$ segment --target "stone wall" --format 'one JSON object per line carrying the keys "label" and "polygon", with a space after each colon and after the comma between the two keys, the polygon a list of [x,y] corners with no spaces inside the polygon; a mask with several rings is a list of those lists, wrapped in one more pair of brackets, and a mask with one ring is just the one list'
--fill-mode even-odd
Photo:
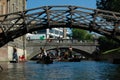
{"label": "stone wall", "polygon": [[[14,47],[8,46],[8,59],[9,61],[12,60],[13,48]],[[24,51],[23,49],[19,48],[16,47],[17,51],[18,57],[23,55]],[[26,49],[25,52],[26,53]],[[25,55],[26,58],[26,54]]]}
{"label": "stone wall", "polygon": [[7,0],[0,0],[0,16],[2,14],[6,14],[7,12]]}
{"label": "stone wall", "polygon": [[7,45],[6,45],[0,48],[0,61],[7,61],[8,59],[8,53],[7,49],[8,49]]}
{"label": "stone wall", "polygon": [[[25,45],[22,45],[26,43],[22,42],[25,40],[23,35],[22,37],[20,37],[16,39],[15,38],[13,42],[10,42],[4,46],[0,48],[0,61],[7,61],[12,59],[12,54],[13,50],[12,47],[15,46],[16,46],[16,47],[18,51],[18,56],[22,56],[20,55],[25,54],[26,55]],[[11,13],[19,11],[21,11],[25,10],[26,6],[26,0],[0,0],[0,15],[3,14]],[[0,29],[0,34],[2,31],[2,29]]]}

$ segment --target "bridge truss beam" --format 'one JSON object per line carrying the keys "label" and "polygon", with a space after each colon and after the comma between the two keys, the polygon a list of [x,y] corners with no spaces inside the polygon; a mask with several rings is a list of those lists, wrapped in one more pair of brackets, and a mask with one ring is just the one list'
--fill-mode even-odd
{"label": "bridge truss beam", "polygon": [[50,28],[61,27],[78,28],[79,28],[91,31],[96,32],[100,34],[104,35],[113,39],[117,41],[120,41],[120,13],[108,11],[103,10],[86,8],[77,6],[73,6],[69,5],[67,6],[44,6],[36,8],[23,11],[21,11],[13,13],[2,15],[0,15],[0,46],[2,46],[6,44],[7,43],[12,40],[29,32],[32,32],[37,30]]}

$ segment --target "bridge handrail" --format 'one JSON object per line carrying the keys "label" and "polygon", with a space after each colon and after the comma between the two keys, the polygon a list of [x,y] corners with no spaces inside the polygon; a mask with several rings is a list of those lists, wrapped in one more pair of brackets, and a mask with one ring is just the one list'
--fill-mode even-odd
{"label": "bridge handrail", "polygon": [[84,40],[72,39],[46,39],[42,40],[36,39],[34,40],[28,40],[27,43],[42,43],[40,44],[44,43],[43,44],[47,42],[48,43],[57,43],[57,44],[61,43],[65,43],[68,44],[66,43],[76,44],[74,43],[78,44],[76,43],[87,44],[94,44],[94,43],[98,44],[97,41],[97,40],[92,41],[88,40]]}
{"label": "bridge handrail", "polygon": [[52,7],[50,8],[55,7],[71,7],[84,9],[96,11],[108,13],[113,14],[120,15],[120,13],[119,12],[115,12],[111,11],[98,9],[88,8],[80,6],[66,5],[62,5],[56,6],[58,5],[54,6],[56,5],[52,6],[45,6],[34,8],[29,9],[21,11],[10,13],[0,15],[0,17],[2,17],[8,15],[14,14],[18,13],[16,14],[20,13],[27,12],[39,9],[42,9],[46,7]]}

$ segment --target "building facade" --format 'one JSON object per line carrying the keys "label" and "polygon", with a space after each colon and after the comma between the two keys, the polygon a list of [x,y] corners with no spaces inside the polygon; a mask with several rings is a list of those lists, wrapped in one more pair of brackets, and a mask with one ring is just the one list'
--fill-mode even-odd
{"label": "building facade", "polygon": [[44,39],[50,39],[48,38],[56,39],[60,38],[65,39],[70,39],[69,34],[71,33],[66,29],[68,28],[52,28],[50,29],[46,29],[35,31],[35,33],[33,34],[27,34],[26,38],[29,40],[39,39],[44,36]]}
{"label": "building facade", "polygon": [[[4,46],[0,48],[0,61],[7,61],[12,59],[13,47],[16,47],[17,48],[18,56],[21,56],[22,54],[26,54],[25,45],[25,36],[21,36],[23,37],[20,37],[16,39],[13,39],[15,40],[10,42]],[[18,11],[22,11],[26,9],[26,0],[0,0],[0,15],[4,14],[13,13]],[[0,31],[2,31],[1,28]]]}
{"label": "building facade", "polygon": [[7,12],[7,0],[0,0],[0,15],[8,13]]}

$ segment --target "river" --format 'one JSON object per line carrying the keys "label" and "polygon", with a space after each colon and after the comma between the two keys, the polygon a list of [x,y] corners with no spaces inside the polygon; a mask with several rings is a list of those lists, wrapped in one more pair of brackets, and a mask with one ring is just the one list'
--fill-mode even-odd
{"label": "river", "polygon": [[86,61],[76,62],[55,62],[52,64],[47,65],[45,64],[36,64],[36,62],[32,61],[27,61],[29,62],[21,63],[0,63],[4,69],[3,71],[0,71],[0,80],[120,80],[120,65],[117,64],[113,64],[105,62]]}

